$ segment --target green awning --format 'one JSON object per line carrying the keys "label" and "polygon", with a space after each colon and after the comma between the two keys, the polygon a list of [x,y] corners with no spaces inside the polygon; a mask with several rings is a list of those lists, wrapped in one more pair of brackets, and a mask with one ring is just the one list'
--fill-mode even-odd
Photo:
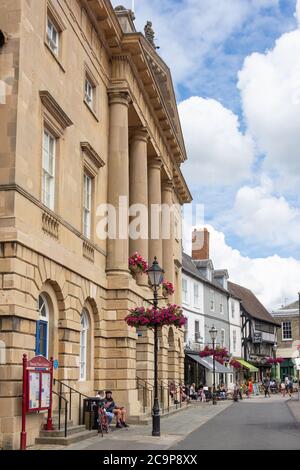
{"label": "green awning", "polygon": [[245,368],[249,370],[251,372],[258,372],[259,370],[258,368],[253,365],[242,359],[234,359],[238,362]]}

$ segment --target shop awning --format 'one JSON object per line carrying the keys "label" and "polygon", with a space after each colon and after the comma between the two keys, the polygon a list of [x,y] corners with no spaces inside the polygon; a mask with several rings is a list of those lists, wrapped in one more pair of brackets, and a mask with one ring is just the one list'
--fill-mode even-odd
{"label": "shop awning", "polygon": [[[188,358],[189,357],[196,362],[203,366],[210,371],[213,371],[213,360],[212,356],[202,357],[198,355],[187,354]],[[222,374],[229,373],[233,373],[233,370],[230,368],[228,368],[221,364],[217,361],[215,361],[215,369],[216,373],[220,373]]]}
{"label": "shop awning", "polygon": [[234,359],[242,365],[242,367],[246,368],[247,369],[251,372],[258,372],[259,370],[258,368],[253,365],[242,359]]}

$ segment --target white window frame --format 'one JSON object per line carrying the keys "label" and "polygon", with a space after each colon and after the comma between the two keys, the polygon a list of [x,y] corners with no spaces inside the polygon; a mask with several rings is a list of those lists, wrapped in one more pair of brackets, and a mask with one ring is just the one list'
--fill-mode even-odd
{"label": "white window frame", "polygon": [[[55,179],[56,157],[56,149],[57,145],[56,138],[45,128],[43,132],[43,137],[42,176],[42,203],[50,209],[54,211],[55,205]],[[51,153],[50,142],[52,141],[53,144],[52,149],[52,155]]]}
{"label": "white window frame", "polygon": [[[57,56],[59,55],[60,37],[60,32],[59,30],[49,15],[47,15],[47,23],[46,27],[47,35],[47,43],[52,52]],[[53,35],[56,35],[56,40],[54,39]]]}
{"label": "white window frame", "polygon": [[233,330],[233,352],[236,352],[237,348],[236,350],[237,342],[237,334],[236,330]]}
{"label": "white window frame", "polygon": [[221,335],[221,347],[224,348],[225,346],[226,339],[225,336],[225,329],[221,329],[220,333]]}
{"label": "white window frame", "polygon": [[93,178],[86,172],[84,172],[83,193],[83,234],[87,239],[91,239],[92,217],[92,200],[93,182]]}
{"label": "white window frame", "polygon": [[235,316],[235,304],[233,300],[231,300],[231,311],[232,317],[234,320]]}
{"label": "white window frame", "polygon": [[82,312],[80,319],[81,328],[80,333],[80,345],[79,368],[79,380],[82,381],[86,381],[87,375],[87,353],[88,339],[89,323],[88,314],[85,308]]}
{"label": "white window frame", "polygon": [[[183,301],[187,303],[188,301],[188,283],[187,279],[184,279],[183,277],[182,282],[182,295]],[[184,288],[185,286],[186,288],[186,289]]]}
{"label": "white window frame", "polygon": [[[290,321],[286,321],[282,322],[282,341],[291,341],[293,339],[292,336],[292,322]],[[289,324],[290,326],[290,332],[291,336],[287,338],[284,337],[285,328],[284,327],[285,324]]]}
{"label": "white window frame", "polygon": [[84,97],[84,99],[89,108],[94,111],[95,95],[95,86],[91,79],[90,79],[88,75],[86,75],[85,78]]}
{"label": "white window frame", "polygon": [[196,283],[194,283],[193,287],[194,301],[194,305],[195,307],[199,307],[199,285]]}

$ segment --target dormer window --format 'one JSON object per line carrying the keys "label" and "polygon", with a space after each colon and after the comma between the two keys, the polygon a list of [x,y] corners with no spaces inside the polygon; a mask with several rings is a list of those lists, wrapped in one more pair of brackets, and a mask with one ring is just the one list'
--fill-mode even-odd
{"label": "dormer window", "polygon": [[59,50],[59,32],[57,28],[51,18],[48,15],[47,22],[47,41],[48,45],[53,53],[58,56]]}

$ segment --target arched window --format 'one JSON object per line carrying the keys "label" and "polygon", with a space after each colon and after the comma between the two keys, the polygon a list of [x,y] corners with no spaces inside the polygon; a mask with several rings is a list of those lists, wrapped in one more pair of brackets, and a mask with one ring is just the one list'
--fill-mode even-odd
{"label": "arched window", "polygon": [[36,325],[36,355],[41,355],[48,358],[49,334],[49,308],[47,300],[45,296],[41,294],[38,299],[38,306],[39,318]]}
{"label": "arched window", "polygon": [[86,310],[83,310],[82,314],[81,315],[81,321],[80,342],[80,380],[84,381],[85,379],[86,381],[87,371],[87,347],[88,333],[89,325],[88,314]]}

